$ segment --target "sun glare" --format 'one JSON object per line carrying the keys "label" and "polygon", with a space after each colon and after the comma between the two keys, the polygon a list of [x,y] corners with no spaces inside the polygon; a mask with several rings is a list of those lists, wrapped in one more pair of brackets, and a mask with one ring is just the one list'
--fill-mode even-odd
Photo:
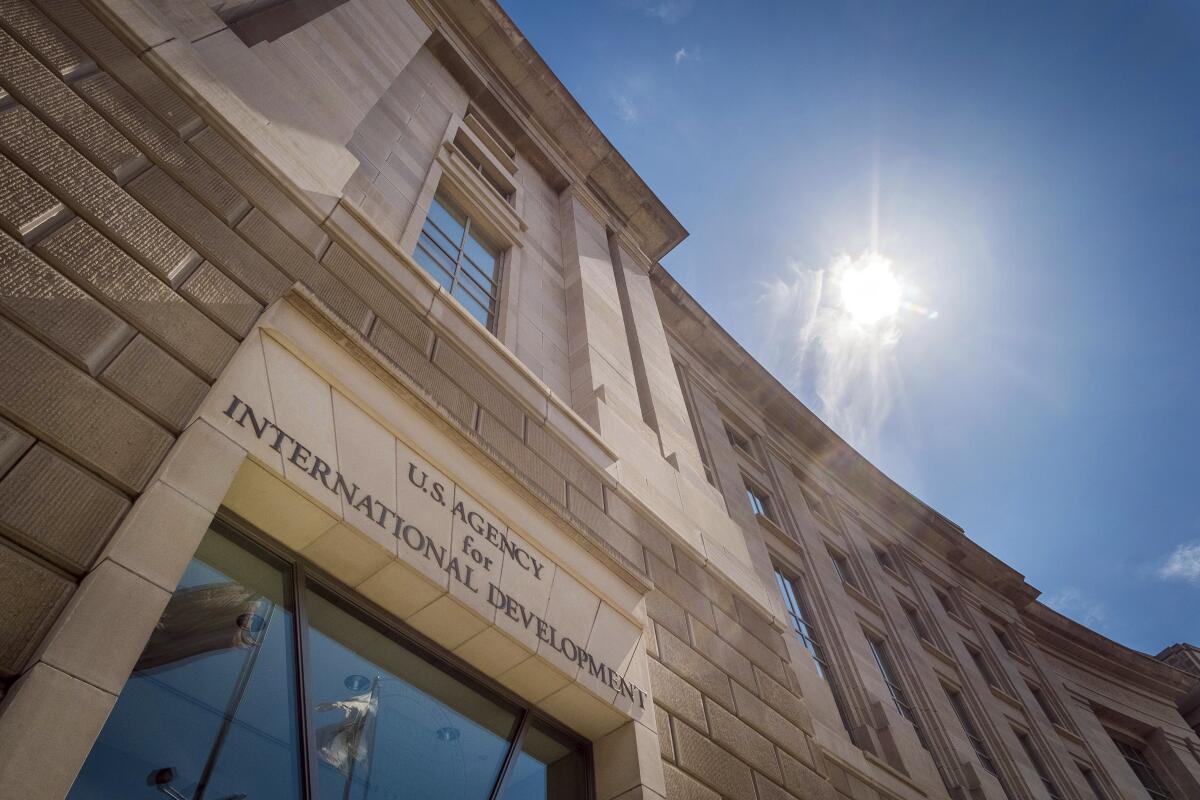
{"label": "sun glare", "polygon": [[896,315],[902,307],[902,287],[892,269],[891,260],[875,252],[868,252],[846,268],[840,276],[838,283],[840,291],[842,307],[851,320],[863,326],[869,326]]}

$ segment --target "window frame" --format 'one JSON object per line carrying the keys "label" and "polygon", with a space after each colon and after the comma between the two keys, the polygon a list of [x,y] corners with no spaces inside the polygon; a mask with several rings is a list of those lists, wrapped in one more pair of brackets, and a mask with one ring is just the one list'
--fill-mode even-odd
{"label": "window frame", "polygon": [[288,590],[291,594],[295,653],[291,667],[297,680],[296,691],[300,775],[303,800],[318,800],[317,730],[312,719],[309,674],[312,668],[306,595],[311,591],[324,595],[345,611],[443,672],[452,679],[513,708],[518,717],[515,730],[489,795],[489,800],[497,800],[521,753],[526,733],[535,721],[577,747],[584,756],[584,800],[596,800],[596,774],[592,742],[534,706],[497,681],[458,659],[443,647],[425,637],[388,612],[343,584],[336,578],[298,553],[290,551],[223,507],[210,523],[205,535],[215,532],[260,559],[277,564],[291,573]]}
{"label": "window frame", "polygon": [[1115,734],[1110,729],[1108,733],[1116,748],[1151,800],[1174,800],[1175,796],[1146,756],[1144,745],[1133,742],[1122,736]]}
{"label": "window frame", "polygon": [[[480,245],[486,244],[496,250],[493,274],[490,280],[484,274],[482,278],[492,284],[489,292],[463,263],[464,258],[470,262],[471,268],[482,275],[483,271],[467,253],[466,242],[472,235],[472,227],[479,224],[478,215],[473,215],[453,193],[438,185],[417,233],[412,259],[436,282],[474,319],[479,320],[467,305],[455,295],[455,290],[461,285],[475,303],[482,304],[477,296],[481,291],[488,301],[486,309],[486,321],[480,323],[490,332],[499,336],[499,324],[503,303],[503,291],[506,280],[506,266],[511,249],[489,231],[486,221],[482,226],[482,238],[477,237],[473,240]],[[464,218],[462,238],[456,244],[432,217],[433,204],[439,204],[451,217],[456,212]],[[445,287],[438,273],[426,266],[418,257],[418,252],[423,250],[427,258],[438,263],[441,272],[448,272],[430,247],[454,262],[449,289]],[[457,251],[453,257],[426,229],[430,225]],[[465,276],[466,282],[460,280],[460,276]]]}
{"label": "window frame", "polygon": [[780,524],[776,514],[772,495],[767,491],[761,488],[758,484],[743,476],[743,482],[751,509],[756,517],[761,516],[776,526]]}
{"label": "window frame", "polygon": [[1029,732],[1014,728],[1014,732],[1021,746],[1049,796],[1053,800],[1063,800],[1063,796],[1056,783],[1050,773],[1043,757],[1036,747]]}

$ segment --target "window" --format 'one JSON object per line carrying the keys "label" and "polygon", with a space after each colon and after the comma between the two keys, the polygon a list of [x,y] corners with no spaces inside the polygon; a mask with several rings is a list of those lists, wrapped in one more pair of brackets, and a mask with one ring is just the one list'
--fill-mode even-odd
{"label": "window", "polygon": [[892,572],[896,572],[896,566],[890,554],[884,548],[877,547],[873,549],[875,557],[880,566]]}
{"label": "window", "polygon": [[818,673],[830,686],[831,692],[843,724],[848,733],[852,727],[840,688],[832,672],[819,636],[810,621],[810,616],[797,580],[788,577],[776,567],[775,576],[793,629],[812,658]]}
{"label": "window", "polygon": [[733,447],[752,459],[754,458],[749,438],[726,422],[725,427],[728,439]]}
{"label": "window", "polygon": [[491,163],[478,146],[461,127],[455,138],[455,144],[462,155],[471,166],[503,200],[511,205],[515,196],[515,189],[509,179]]}
{"label": "window", "polygon": [[839,578],[843,583],[851,586],[857,589],[857,583],[855,577],[847,557],[836,551],[830,549],[829,553],[836,572]]}
{"label": "window", "polygon": [[814,515],[828,523],[832,524],[832,514],[824,498],[816,491],[807,486],[801,485],[801,491],[806,503]]}
{"label": "window", "polygon": [[875,661],[897,710],[904,718],[915,724],[915,718],[903,687],[900,683],[890,658],[886,643],[881,639],[867,633],[867,640]]}
{"label": "window", "polygon": [[997,768],[988,751],[984,742],[967,711],[964,700],[959,692],[948,687],[944,687],[950,703],[981,765],[988,772],[999,779]]}
{"label": "window", "polygon": [[938,599],[940,604],[946,612],[948,614],[956,617],[960,616],[958,610],[957,606],[948,593],[935,587],[934,592]]}
{"label": "window", "polygon": [[1057,725],[1061,725],[1061,720],[1055,712],[1044,692],[1038,687],[1033,685],[1029,685],[1030,691],[1038,705],[1051,723]]}
{"label": "window", "polygon": [[929,642],[931,640],[928,629],[920,613],[916,608],[905,603],[902,603],[902,608],[911,627],[919,639]]}
{"label": "window", "polygon": [[1000,685],[991,669],[981,651],[968,644],[966,648],[977,670],[984,679],[987,684],[992,687],[1000,688]]}
{"label": "window", "polygon": [[462,211],[446,196],[439,194],[433,200],[413,257],[479,321],[494,331],[497,308],[500,261],[500,249],[474,224],[474,220]]}
{"label": "window", "polygon": [[1106,800],[1106,795],[1101,787],[1099,779],[1094,770],[1082,765],[1078,766],[1085,780],[1096,800]]}
{"label": "window", "polygon": [[588,749],[518,704],[474,684],[308,575],[306,570],[241,541],[218,525],[203,538],[69,794],[70,798],[255,798],[259,800],[407,797],[486,799],[492,797],[585,798],[588,792]]}
{"label": "window", "polygon": [[997,638],[997,639],[1008,654],[1018,657],[1022,657],[1017,649],[1012,639],[1007,632],[1002,628],[992,628]]}
{"label": "window", "polygon": [[1157,774],[1147,761],[1143,751],[1122,739],[1112,737],[1117,748],[1150,796],[1154,800],[1171,800],[1172,796]]}
{"label": "window", "polygon": [[1035,748],[1028,734],[1021,731],[1014,731],[1026,755],[1046,790],[1051,800],[1061,800],[1062,796],[1059,791],[1057,786],[1050,776],[1040,755]]}
{"label": "window", "polygon": [[748,483],[746,485],[747,494],[751,508],[756,515],[760,515],[773,522],[777,522],[774,515],[770,496],[765,492]]}

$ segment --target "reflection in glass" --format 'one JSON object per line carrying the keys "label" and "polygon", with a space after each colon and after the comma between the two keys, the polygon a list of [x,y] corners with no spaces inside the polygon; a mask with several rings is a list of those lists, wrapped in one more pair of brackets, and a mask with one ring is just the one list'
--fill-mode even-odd
{"label": "reflection in glass", "polygon": [[290,573],[210,530],[180,582],[68,797],[73,800],[154,798],[290,800],[301,796],[292,613],[289,597]]}
{"label": "reflection in glass", "polygon": [[317,750],[317,796],[323,800],[366,800],[370,798],[452,798],[456,800],[486,800],[493,789],[519,721],[518,711],[479,693],[318,592],[309,592],[305,599],[310,629],[309,700]]}
{"label": "reflection in glass", "polygon": [[523,739],[520,753],[505,778],[499,800],[566,800],[586,797],[586,757],[578,747],[535,720],[528,726]]}
{"label": "reflection in glass", "polygon": [[498,291],[497,267],[501,250],[492,244],[473,219],[460,210],[449,198],[439,194],[433,199],[413,257],[474,316],[488,328],[493,325]]}

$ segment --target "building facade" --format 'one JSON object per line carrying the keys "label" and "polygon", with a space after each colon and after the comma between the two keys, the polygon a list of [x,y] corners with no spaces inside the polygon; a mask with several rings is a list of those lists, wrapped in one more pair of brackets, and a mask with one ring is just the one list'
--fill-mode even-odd
{"label": "building facade", "polygon": [[0,734],[0,798],[520,798],[1126,800],[1200,798],[1193,648],[1160,661],[1107,640],[1038,603],[1037,590],[849,448],[733,341],[658,263],[687,233],[591,121],[493,0],[0,0]]}

